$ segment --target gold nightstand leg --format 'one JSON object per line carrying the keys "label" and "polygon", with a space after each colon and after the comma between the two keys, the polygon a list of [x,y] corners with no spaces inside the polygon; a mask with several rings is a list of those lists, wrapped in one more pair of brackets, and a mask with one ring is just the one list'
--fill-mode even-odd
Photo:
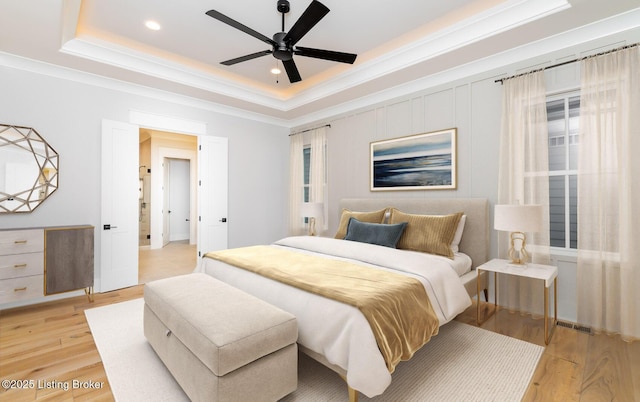
{"label": "gold nightstand leg", "polygon": [[547,339],[548,330],[548,287],[544,286],[544,328],[545,340],[545,344],[548,344],[548,337]]}
{"label": "gold nightstand leg", "polygon": [[479,326],[480,324],[480,275],[481,277],[480,269],[476,268],[477,274],[477,302],[476,321]]}
{"label": "gold nightstand leg", "polygon": [[[497,298],[497,285],[498,287],[497,278],[497,272],[494,272],[494,307],[493,312],[487,314],[483,321],[480,320],[480,269],[476,268],[477,272],[477,312],[476,317],[477,325],[480,326],[484,323],[490,318],[497,312],[498,299]],[[487,306],[489,303],[487,299]]]}
{"label": "gold nightstand leg", "polygon": [[544,288],[544,335],[545,345],[549,344],[555,330],[557,323],[557,276],[554,280],[554,319],[552,322],[552,326],[550,332],[548,326],[548,304],[549,290],[545,285]]}

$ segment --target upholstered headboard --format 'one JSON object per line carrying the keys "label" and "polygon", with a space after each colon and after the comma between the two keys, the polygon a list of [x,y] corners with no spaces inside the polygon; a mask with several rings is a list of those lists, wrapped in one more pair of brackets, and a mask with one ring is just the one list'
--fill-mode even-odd
{"label": "upholstered headboard", "polygon": [[434,198],[430,199],[420,198],[353,198],[340,200],[339,212],[344,208],[354,211],[373,211],[388,207],[394,207],[403,212],[414,214],[435,215],[441,215],[459,212],[463,212],[467,217],[463,234],[459,247],[461,252],[471,256],[474,268],[488,261],[490,248],[489,227],[489,204],[487,199],[481,198]]}

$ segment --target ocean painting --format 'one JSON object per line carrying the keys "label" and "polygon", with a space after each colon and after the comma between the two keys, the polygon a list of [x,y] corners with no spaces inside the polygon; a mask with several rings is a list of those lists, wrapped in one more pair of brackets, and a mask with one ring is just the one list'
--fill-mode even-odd
{"label": "ocean painting", "polygon": [[387,140],[371,143],[371,190],[412,190],[435,189],[456,189],[456,138],[457,130],[454,128],[446,130]]}

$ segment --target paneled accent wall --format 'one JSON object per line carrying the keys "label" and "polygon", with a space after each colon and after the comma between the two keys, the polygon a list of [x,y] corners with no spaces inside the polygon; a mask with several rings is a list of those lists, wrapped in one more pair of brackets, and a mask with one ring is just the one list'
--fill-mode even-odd
{"label": "paneled accent wall", "polygon": [[[463,83],[455,83],[402,99],[395,99],[383,104],[351,113],[331,121],[331,127],[328,131],[329,235],[336,232],[339,217],[338,200],[349,197],[484,197],[494,202],[497,195],[498,144],[500,127],[501,86],[494,83],[494,76],[485,79]],[[458,132],[458,190],[400,191],[379,191],[373,192],[369,191],[370,171],[370,142],[406,136],[445,129],[456,127]]]}
{"label": "paneled accent wall", "polygon": [[[329,204],[328,229],[323,235],[333,236],[337,229],[339,217],[338,203],[341,198],[371,197],[376,198],[411,197],[485,197],[491,202],[490,221],[493,222],[493,210],[498,194],[498,166],[502,100],[502,87],[495,79],[601,52],[640,40],[640,30],[633,33],[604,38],[570,47],[565,50],[473,75],[444,84],[439,84],[427,89],[416,88],[416,92],[366,107],[352,110],[306,125],[311,126],[329,123],[331,127],[328,131],[328,194]],[[370,192],[369,187],[369,142],[452,128],[458,128],[458,189],[452,190]],[[552,264],[559,266],[559,317],[564,320],[577,321],[575,253],[552,249]],[[552,95],[578,89],[580,80],[579,64],[573,63],[546,71],[545,76],[548,94]],[[500,284],[501,303],[510,307],[541,314],[541,309],[535,300],[528,306],[516,305],[518,290]],[[498,257],[496,232],[491,230],[491,258]]]}

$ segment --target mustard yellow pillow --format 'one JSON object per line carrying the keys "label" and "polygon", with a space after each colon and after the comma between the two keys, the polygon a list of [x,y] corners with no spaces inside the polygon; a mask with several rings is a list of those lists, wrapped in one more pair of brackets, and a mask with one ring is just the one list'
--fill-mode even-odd
{"label": "mustard yellow pillow", "polygon": [[455,235],[459,222],[463,214],[462,212],[446,215],[417,215],[404,213],[392,207],[389,223],[394,224],[395,223],[408,222],[405,230],[397,244],[397,248],[423,252],[440,255],[453,258],[454,254],[451,248],[451,244]]}
{"label": "mustard yellow pillow", "polygon": [[351,211],[347,209],[343,209],[341,215],[339,226],[335,236],[336,239],[344,239],[347,233],[347,230],[350,218],[353,217],[361,222],[374,223],[382,223],[384,219],[387,208],[378,211],[366,212],[361,212]]}

